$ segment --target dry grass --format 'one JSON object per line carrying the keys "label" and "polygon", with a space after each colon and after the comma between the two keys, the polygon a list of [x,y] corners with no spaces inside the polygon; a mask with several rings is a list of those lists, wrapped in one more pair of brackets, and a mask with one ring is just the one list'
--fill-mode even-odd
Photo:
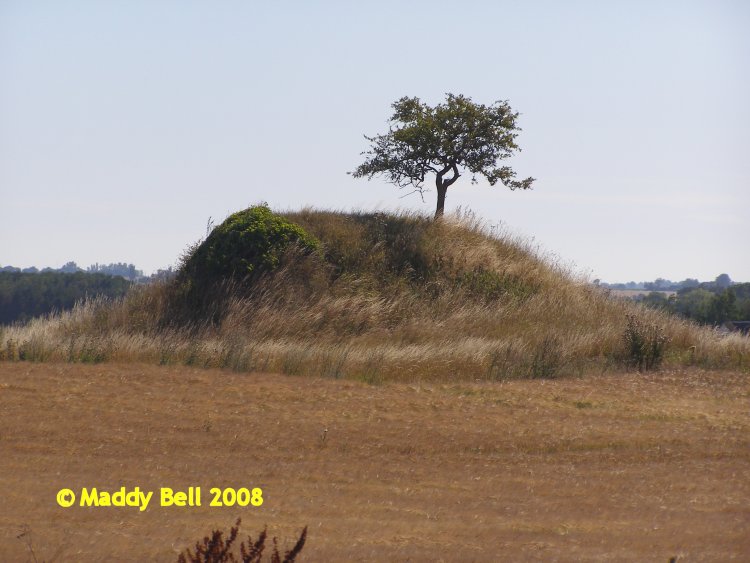
{"label": "dry grass", "polygon": [[[172,560],[209,529],[226,529],[240,516],[246,530],[261,530],[267,524],[283,545],[293,545],[305,523],[310,529],[300,561],[511,561],[534,560],[583,561],[716,561],[743,560],[750,551],[750,379],[742,373],[695,370],[529,381],[368,385],[359,382],[134,364],[71,365],[0,362],[0,497],[0,561],[30,561],[28,548],[15,537],[28,525],[38,561]],[[262,487],[265,501],[260,508],[122,508],[59,508],[54,499],[61,487],[189,487]]]}
{"label": "dry grass", "polygon": [[286,215],[324,242],[325,257],[291,257],[283,268],[260,282],[250,291],[224,287],[213,300],[211,311],[193,311],[178,304],[176,283],[139,288],[117,303],[90,301],[67,313],[0,331],[0,359],[85,362],[126,361],[228,368],[240,371],[267,371],[379,382],[386,381],[503,380],[521,378],[545,378],[617,370],[631,363],[623,338],[630,315],[644,326],[656,326],[669,342],[663,354],[664,365],[746,369],[750,366],[750,339],[738,336],[721,337],[713,331],[609,295],[575,277],[553,257],[541,255],[529,242],[484,224],[469,214],[437,222],[415,215],[350,214],[307,210]]}

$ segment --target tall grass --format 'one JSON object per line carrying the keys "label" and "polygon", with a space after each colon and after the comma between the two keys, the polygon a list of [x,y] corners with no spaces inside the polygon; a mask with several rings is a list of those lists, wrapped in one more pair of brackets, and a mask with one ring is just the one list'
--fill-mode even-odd
{"label": "tall grass", "polygon": [[629,318],[658,329],[668,343],[659,353],[662,365],[747,368],[750,363],[750,339],[739,336],[720,337],[716,332],[609,295],[578,278],[554,257],[542,255],[530,242],[490,227],[468,213],[435,222],[419,215],[349,214],[308,209],[285,215],[323,242],[323,254],[300,256],[291,251],[281,268],[246,287],[236,283],[220,285],[202,302],[211,304],[211,311],[192,309],[180,301],[179,280],[135,288],[119,301],[93,300],[77,305],[72,311],[6,328],[0,334],[0,358],[10,360],[87,362],[130,361],[219,367],[241,371],[266,371],[368,381],[457,379],[478,380],[560,376],[632,366],[627,337]]}

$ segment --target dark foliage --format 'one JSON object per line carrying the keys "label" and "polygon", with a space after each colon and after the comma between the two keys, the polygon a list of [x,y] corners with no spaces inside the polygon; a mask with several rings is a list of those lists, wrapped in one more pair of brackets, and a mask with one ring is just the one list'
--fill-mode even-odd
{"label": "dark foliage", "polygon": [[23,322],[33,317],[44,315],[54,311],[61,311],[71,309],[77,301],[98,296],[117,298],[123,296],[131,283],[123,278],[100,274],[78,273],[59,273],[47,272],[35,274],[8,272],[0,272],[0,324],[7,324],[18,321]]}

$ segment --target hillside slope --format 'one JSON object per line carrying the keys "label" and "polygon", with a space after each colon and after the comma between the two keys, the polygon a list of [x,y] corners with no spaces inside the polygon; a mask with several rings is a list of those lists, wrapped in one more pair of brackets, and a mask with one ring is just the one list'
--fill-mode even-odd
{"label": "hillside slope", "polygon": [[[480,380],[559,376],[638,365],[640,355],[656,354],[653,363],[747,368],[750,340],[739,337],[720,338],[714,332],[613,297],[575,277],[561,265],[535,251],[529,242],[490,228],[471,215],[449,217],[437,222],[411,214],[350,213],[310,210],[273,215],[267,208],[257,207],[240,213],[262,211],[266,221],[273,220],[274,238],[252,236],[270,246],[262,254],[255,249],[236,263],[250,269],[205,281],[195,257],[214,256],[205,245],[216,244],[216,233],[227,233],[216,248],[246,251],[244,239],[226,226],[241,214],[233,215],[203,242],[187,251],[180,276],[170,283],[137,288],[119,302],[96,301],[83,304],[72,312],[6,330],[2,335],[2,355],[8,359],[85,361],[142,361],[231,368],[240,371],[268,371],[361,379],[366,381],[451,379]],[[289,231],[305,243],[303,248],[285,235],[283,219],[293,224]],[[250,258],[269,267],[248,267]]]}

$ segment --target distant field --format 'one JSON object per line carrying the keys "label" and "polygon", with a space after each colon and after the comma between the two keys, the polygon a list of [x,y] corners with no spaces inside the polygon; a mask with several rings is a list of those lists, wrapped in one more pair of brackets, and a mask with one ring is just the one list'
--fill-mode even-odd
{"label": "distant field", "polygon": [[[300,561],[397,561],[598,560],[668,561],[669,557],[713,561],[742,560],[750,551],[750,383],[747,375],[734,372],[669,371],[654,375],[620,374],[573,379],[474,384],[393,384],[373,386],[351,381],[138,365],[0,363],[0,561],[34,561],[27,548],[17,537],[24,524],[31,530],[32,545],[37,561],[175,561],[177,553],[216,526],[226,528],[242,515],[244,532],[255,534],[266,524],[287,548],[305,524],[310,533]],[[124,486],[158,491],[158,487],[262,487],[265,501],[260,508],[165,508],[152,505],[144,513],[135,508],[59,508],[54,500],[58,489],[89,487],[114,489]]]}
{"label": "distant field", "polygon": [[645,290],[611,290],[611,294],[623,297],[631,297],[644,296],[649,294],[653,292],[656,293],[661,293],[668,297],[676,295],[676,291],[667,291]]}

